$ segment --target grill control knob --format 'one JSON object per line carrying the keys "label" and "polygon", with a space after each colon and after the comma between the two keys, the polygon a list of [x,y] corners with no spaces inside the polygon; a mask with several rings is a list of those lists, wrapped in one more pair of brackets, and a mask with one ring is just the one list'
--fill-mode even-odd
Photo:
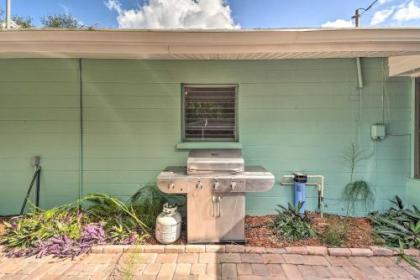
{"label": "grill control knob", "polygon": [[216,181],[214,184],[214,190],[218,191],[220,184],[220,183]]}
{"label": "grill control knob", "polygon": [[171,182],[168,186],[168,189],[174,189],[175,188],[175,184]]}
{"label": "grill control knob", "polygon": [[231,188],[233,192],[236,188],[237,184],[237,182],[232,181],[231,184]]}
{"label": "grill control knob", "polygon": [[196,187],[198,189],[203,189],[203,185],[200,180],[199,182],[198,180]]}

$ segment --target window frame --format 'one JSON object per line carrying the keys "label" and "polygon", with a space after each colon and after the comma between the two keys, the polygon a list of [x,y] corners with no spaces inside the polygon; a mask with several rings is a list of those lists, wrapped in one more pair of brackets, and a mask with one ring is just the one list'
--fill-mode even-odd
{"label": "window frame", "polygon": [[414,136],[414,178],[419,179],[420,179],[420,124],[420,78],[414,78],[414,89],[415,93],[414,102]]}
{"label": "window frame", "polygon": [[[238,99],[239,85],[235,83],[208,83],[210,84],[202,83],[182,83],[181,86],[181,138],[182,142],[189,143],[217,142],[238,143],[239,141],[239,124]],[[207,138],[203,140],[195,139],[187,139],[185,135],[185,108],[186,110],[185,101],[185,89],[189,87],[194,87],[198,88],[202,87],[209,88],[214,88],[233,87],[235,91],[234,97],[235,99],[234,110],[235,108],[235,121],[234,138],[232,139],[215,138],[211,139]]]}

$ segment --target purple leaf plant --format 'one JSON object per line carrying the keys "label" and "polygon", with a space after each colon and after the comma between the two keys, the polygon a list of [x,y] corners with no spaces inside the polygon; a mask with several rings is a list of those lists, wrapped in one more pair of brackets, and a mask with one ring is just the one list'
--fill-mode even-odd
{"label": "purple leaf plant", "polygon": [[63,258],[69,257],[73,258],[83,253],[87,253],[94,244],[103,244],[106,238],[102,223],[90,223],[83,226],[83,231],[79,240],[73,240],[66,236],[51,237],[49,239],[38,242],[35,246],[31,248],[9,251],[8,255],[17,257],[24,256],[30,256],[35,255],[39,258],[46,255],[52,255],[56,257]]}

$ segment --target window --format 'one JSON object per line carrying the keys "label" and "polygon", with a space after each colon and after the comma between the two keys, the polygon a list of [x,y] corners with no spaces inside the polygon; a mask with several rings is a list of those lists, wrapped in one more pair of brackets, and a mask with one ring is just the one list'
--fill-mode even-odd
{"label": "window", "polygon": [[415,122],[414,127],[415,143],[414,148],[415,152],[414,161],[414,176],[419,179],[420,179],[420,78],[416,78],[415,81]]}
{"label": "window", "polygon": [[238,141],[237,130],[237,85],[184,85],[182,94],[183,102],[183,141]]}

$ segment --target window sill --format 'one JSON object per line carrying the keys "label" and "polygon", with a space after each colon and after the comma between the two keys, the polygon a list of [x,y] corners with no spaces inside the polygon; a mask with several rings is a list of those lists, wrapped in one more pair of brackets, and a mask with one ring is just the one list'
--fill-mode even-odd
{"label": "window sill", "polygon": [[181,142],[176,145],[176,149],[182,150],[199,149],[241,149],[242,145],[240,143],[236,142]]}

